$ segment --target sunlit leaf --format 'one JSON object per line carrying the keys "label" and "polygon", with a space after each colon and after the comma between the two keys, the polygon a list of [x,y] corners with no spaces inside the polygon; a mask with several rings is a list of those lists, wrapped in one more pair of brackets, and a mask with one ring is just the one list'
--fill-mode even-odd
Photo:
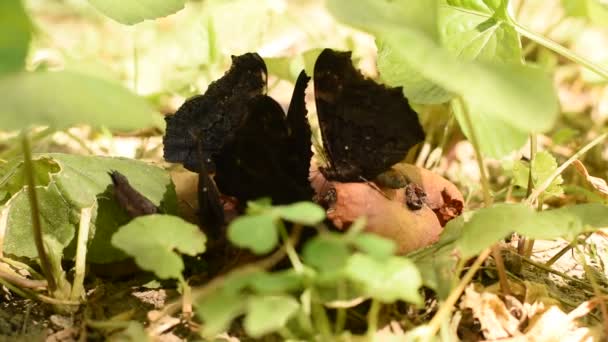
{"label": "sunlit leaf", "polygon": [[[548,152],[543,151],[536,153],[532,163],[532,173],[533,187],[536,187],[545,182],[552,173],[557,169],[558,165],[556,159]],[[514,180],[514,184],[523,188],[528,188],[529,168],[528,163],[520,160],[515,162],[513,168]],[[561,186],[563,179],[560,175],[553,180],[548,188],[543,192],[543,196],[559,196],[563,194],[563,189]]]}
{"label": "sunlit leaf", "polygon": [[8,75],[0,79],[0,93],[4,94],[0,109],[0,126],[6,130],[15,130],[26,128],[31,125],[49,125],[61,128],[72,125],[85,123],[96,126],[103,126],[123,130],[139,129],[150,126],[163,127],[162,117],[142,98],[135,95],[122,86],[109,81],[71,72],[23,72]]}
{"label": "sunlit leaf", "polygon": [[184,8],[185,0],[132,0],[128,1],[114,0],[88,0],[91,5],[107,16],[123,24],[135,24],[148,19],[154,19],[170,15]]}
{"label": "sunlit leaf", "polygon": [[2,0],[0,4],[0,75],[10,72],[18,71],[23,69],[28,51],[31,37],[31,23],[20,0]]}

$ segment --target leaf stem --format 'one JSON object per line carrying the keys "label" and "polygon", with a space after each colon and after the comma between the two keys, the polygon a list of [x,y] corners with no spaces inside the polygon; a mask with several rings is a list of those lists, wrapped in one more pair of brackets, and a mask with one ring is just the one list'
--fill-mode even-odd
{"label": "leaf stem", "polygon": [[81,208],[80,221],[77,240],[75,263],[75,273],[71,292],[70,299],[76,301],[84,297],[84,280],[86,268],[86,263],[87,243],[89,235],[91,216],[92,218],[92,207]]}
{"label": "leaf stem", "polygon": [[583,66],[608,80],[608,70],[597,64],[577,54],[565,47],[547,38],[532,31],[513,20],[512,19],[512,24],[517,32],[531,40],[549,49],[578,64]]}
{"label": "leaf stem", "polygon": [[482,251],[463,277],[459,283],[442,304],[429,323],[429,336],[435,336],[440,328],[443,317],[451,312],[453,307],[464,291],[466,287],[482,264],[491,253],[491,249],[487,248],[486,250]]}
{"label": "leaf stem", "polygon": [[528,205],[532,205],[545,190],[549,187],[556,177],[557,177],[571,164],[581,156],[608,137],[608,133],[604,133],[593,140],[578,151],[573,155],[565,162],[556,169],[545,181],[535,188],[531,195],[528,197],[526,201]]}
{"label": "leaf stem", "polygon": [[367,319],[368,322],[367,335],[370,341],[373,341],[373,337],[378,327],[378,318],[381,307],[381,303],[376,299],[372,299],[371,306],[368,312]]}
{"label": "leaf stem", "polygon": [[[301,274],[304,272],[304,267],[290,239],[284,224],[280,221],[279,227],[279,231],[283,240],[283,241],[287,255],[296,273]],[[297,235],[299,236],[302,229],[302,226],[298,224],[294,224],[293,228]]]}
{"label": "leaf stem", "polygon": [[48,286],[50,293],[54,293],[57,288],[56,281],[51,266],[49,258],[44,248],[42,226],[41,226],[39,205],[35,185],[33,165],[32,160],[32,156],[30,148],[29,138],[26,131],[22,131],[21,136],[23,153],[24,155],[24,169],[28,192],[28,197],[31,210],[31,216],[34,239],[40,261],[41,268],[48,283]]}

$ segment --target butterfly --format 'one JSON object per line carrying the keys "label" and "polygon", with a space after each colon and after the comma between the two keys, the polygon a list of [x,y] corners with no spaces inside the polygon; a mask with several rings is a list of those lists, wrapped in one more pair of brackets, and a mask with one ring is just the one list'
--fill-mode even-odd
{"label": "butterfly", "polygon": [[[211,84],[205,94],[187,100],[173,115],[166,118],[167,128],[164,140],[164,156],[167,161],[183,163],[186,168],[199,173],[199,215],[203,224],[216,231],[225,223],[220,194],[236,197],[242,207],[247,201],[269,196],[277,205],[312,198],[312,190],[308,183],[308,167],[312,153],[310,138],[311,134],[304,99],[309,78],[303,71],[298,77],[287,115],[276,101],[267,95],[267,69],[262,58],[253,52],[232,58],[232,65],[224,76]],[[215,172],[214,180],[209,176]]]}
{"label": "butterfly", "polygon": [[409,149],[423,140],[425,136],[416,112],[411,108],[400,87],[388,87],[366,78],[353,66],[350,52],[340,52],[325,48],[317,58],[314,68],[314,90],[317,113],[326,163],[320,170],[327,180],[345,182],[357,182],[376,179],[404,158]]}

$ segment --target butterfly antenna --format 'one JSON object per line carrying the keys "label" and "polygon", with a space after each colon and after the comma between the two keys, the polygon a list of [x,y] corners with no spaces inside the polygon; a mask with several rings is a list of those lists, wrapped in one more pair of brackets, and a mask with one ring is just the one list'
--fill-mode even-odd
{"label": "butterfly antenna", "polygon": [[373,189],[380,193],[381,195],[390,200],[390,197],[383,191],[377,185],[377,184],[369,180],[362,176],[359,176],[360,179]]}

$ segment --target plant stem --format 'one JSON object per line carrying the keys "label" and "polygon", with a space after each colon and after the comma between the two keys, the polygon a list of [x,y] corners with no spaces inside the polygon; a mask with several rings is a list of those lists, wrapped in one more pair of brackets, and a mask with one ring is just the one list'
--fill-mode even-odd
{"label": "plant stem", "polygon": [[76,301],[84,297],[84,280],[86,268],[86,263],[87,243],[89,235],[91,217],[92,215],[92,207],[81,208],[79,229],[78,231],[75,262],[75,273],[71,292],[70,299]]}
{"label": "plant stem", "polygon": [[[294,247],[291,242],[289,236],[283,223],[281,222],[279,225],[279,231],[283,240],[283,241],[287,255],[296,273],[301,274],[304,272],[304,267]],[[298,224],[294,224],[293,230],[296,231],[298,236],[302,230],[302,226]]]}
{"label": "plant stem", "polygon": [[40,218],[40,212],[35,184],[32,158],[29,141],[29,137],[24,130],[21,134],[22,146],[24,157],[24,167],[25,175],[28,191],[28,195],[31,211],[31,216],[34,239],[40,261],[41,268],[48,283],[48,288],[51,294],[58,288],[54,277],[49,259],[44,247],[42,228]]}
{"label": "plant stem", "polygon": [[0,258],[4,257],[3,256],[3,251],[4,239],[6,232],[6,231],[8,224],[8,220],[10,208],[10,205],[6,205],[0,212]]}
{"label": "plant stem", "polygon": [[373,337],[376,332],[378,328],[378,318],[381,307],[381,303],[376,299],[372,299],[371,306],[368,313],[367,317],[368,325],[367,332],[367,336],[371,342],[373,341]]}
{"label": "plant stem", "polygon": [[608,79],[608,70],[597,64],[577,54],[563,46],[555,42],[524,27],[513,20],[511,23],[518,33],[539,44],[576,63],[585,67],[590,70],[607,79]]}
{"label": "plant stem", "polygon": [[480,253],[480,254],[468,270],[457,286],[452,291],[446,299],[441,305],[439,309],[428,324],[429,330],[429,336],[435,336],[440,328],[443,317],[450,313],[462,293],[477,271],[485,260],[491,253],[491,249],[489,248]]}
{"label": "plant stem", "polygon": [[471,142],[473,146],[475,152],[476,158],[480,172],[481,183],[482,187],[484,202],[485,206],[488,207],[492,205],[493,200],[491,195],[489,182],[483,161],[483,157],[481,153],[479,141],[472,122],[468,108],[463,98],[458,98],[457,102],[458,101],[461,107],[465,123],[467,127],[466,128],[469,132]]}
{"label": "plant stem", "polygon": [[544,182],[534,189],[531,195],[526,200],[527,204],[530,205],[535,202],[538,197],[550,186],[554,179],[560,175],[566,168],[581,156],[605,139],[608,135],[608,133],[604,133],[593,140],[578,151],[571,157],[565,162],[556,169]]}
{"label": "plant stem", "polygon": [[[493,201],[492,194],[491,196],[489,181],[487,176],[478,138],[467,107],[465,101],[461,98],[459,98],[460,105],[462,106],[462,111],[465,123],[469,132],[471,142],[473,146],[478,164],[479,167],[485,206],[488,207],[492,205]],[[498,245],[495,245],[491,248],[492,254],[495,260],[501,289],[502,293],[506,295],[510,293],[505,267]]]}

